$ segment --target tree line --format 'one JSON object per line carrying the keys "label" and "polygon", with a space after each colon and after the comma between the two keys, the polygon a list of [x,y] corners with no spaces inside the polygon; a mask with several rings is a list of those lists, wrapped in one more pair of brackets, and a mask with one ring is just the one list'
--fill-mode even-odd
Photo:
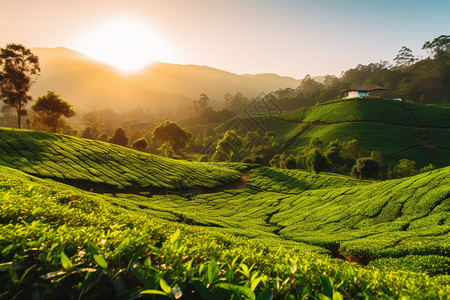
{"label": "tree line", "polygon": [[432,103],[439,104],[450,103],[450,35],[442,35],[432,40],[424,43],[422,49],[427,51],[429,56],[425,58],[416,57],[408,47],[404,46],[400,49],[397,56],[393,59],[395,64],[391,64],[387,61],[382,61],[365,65],[361,64],[342,73],[340,77],[327,74],[322,82],[317,82],[310,75],[306,75],[299,86],[294,89],[290,88],[278,90],[265,96],[277,102],[281,108],[288,110],[311,106],[344,96],[341,91],[353,87],[362,87],[376,84],[388,89],[381,95],[385,98],[399,98],[417,103]]}

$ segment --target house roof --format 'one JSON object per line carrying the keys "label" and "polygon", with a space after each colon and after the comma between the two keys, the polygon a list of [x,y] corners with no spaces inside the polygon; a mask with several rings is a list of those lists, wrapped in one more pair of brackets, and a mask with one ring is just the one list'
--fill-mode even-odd
{"label": "house roof", "polygon": [[364,92],[368,92],[378,90],[387,90],[386,88],[378,86],[379,85],[370,85],[372,86],[364,87],[359,87],[347,89],[340,91],[342,92],[359,91]]}

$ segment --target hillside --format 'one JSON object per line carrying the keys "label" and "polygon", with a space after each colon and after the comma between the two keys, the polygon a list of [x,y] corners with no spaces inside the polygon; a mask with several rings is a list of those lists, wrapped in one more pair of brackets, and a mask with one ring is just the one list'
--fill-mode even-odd
{"label": "hillside", "polygon": [[25,172],[29,174],[52,179],[72,184],[89,190],[109,192],[132,189],[139,192],[165,193],[169,190],[183,190],[191,188],[215,188],[240,179],[240,172],[227,168],[194,162],[180,161],[145,153],[108,143],[62,135],[39,132],[0,128],[0,165],[14,168]]}
{"label": "hillside", "polygon": [[[0,264],[0,279],[6,283],[0,291],[11,297],[17,293],[42,295],[51,290],[60,297],[67,298],[67,293],[103,293],[111,298],[127,294],[132,298],[147,290],[149,294],[168,295],[179,289],[182,294],[207,293],[209,299],[230,299],[231,293],[246,294],[250,300],[270,292],[281,297],[306,295],[319,298],[319,292],[332,298],[333,293],[353,299],[359,291],[375,297],[382,289],[384,296],[419,295],[434,298],[449,292],[450,252],[450,166],[407,178],[384,181],[364,181],[341,175],[252,166],[238,163],[196,163],[159,157],[111,144],[60,135],[22,130],[0,129],[0,245],[3,249]],[[241,171],[250,168],[246,184],[240,183]],[[91,281],[81,278],[91,278],[99,284],[91,286]]]}
{"label": "hillside", "polygon": [[395,163],[400,159],[406,158],[416,161],[419,168],[431,163],[442,167],[450,164],[450,108],[440,106],[429,106],[385,100],[351,100],[327,103],[309,108],[302,109],[287,113],[269,116],[247,116],[231,120],[216,128],[217,133],[234,128],[243,134],[247,131],[259,128],[265,131],[273,131],[275,135],[285,146],[286,153],[294,153],[307,146],[312,138],[319,137],[325,144],[336,139],[343,141],[355,139],[367,150],[382,152],[384,164]]}
{"label": "hillside", "polygon": [[109,66],[92,60],[81,54],[66,48],[33,48],[32,52],[39,56],[42,73],[33,87],[30,94],[35,98],[44,94],[49,90],[53,90],[75,106],[78,111],[85,111],[96,109],[112,108],[117,111],[127,111],[134,110],[137,106],[157,112],[175,110],[182,105],[188,105],[202,93],[206,93],[217,106],[223,106],[223,98],[226,93],[234,94],[237,92],[241,92],[248,97],[254,97],[263,92],[268,93],[279,88],[296,87],[300,81],[289,77],[281,77],[277,75],[267,76],[254,76],[240,75],[204,66],[170,64],[166,63],[156,63],[141,71],[130,75],[123,74]]}
{"label": "hillside", "polygon": [[[58,298],[89,297],[115,299],[133,299],[143,295],[156,299],[178,297],[197,299],[229,299],[233,297],[252,299],[292,298],[353,299],[360,296],[395,298],[438,298],[450,294],[449,276],[437,276],[371,267],[365,268],[306,251],[291,245],[288,251],[227,234],[221,234],[207,228],[171,223],[146,213],[149,209],[124,207],[130,200],[85,192],[66,185],[28,175],[16,170],[0,166],[0,245],[2,252],[0,259],[1,296],[8,298]],[[257,211],[268,211],[271,203],[259,210],[254,208],[258,201],[244,197],[244,201],[235,201],[230,193],[230,202],[210,199],[200,196],[195,202],[204,203],[197,208],[197,215],[203,215],[209,205],[214,205],[217,213],[228,214],[228,219],[241,219],[240,213],[253,214]],[[428,265],[424,270],[430,273],[448,272],[448,258],[422,254],[403,264],[395,261],[397,267],[403,268]],[[448,198],[440,203],[434,202],[423,211],[431,209],[430,218],[448,211]],[[448,175],[448,168],[427,174],[430,180]],[[426,230],[418,230],[419,223],[406,231],[410,238],[418,233],[423,236]],[[447,236],[437,235],[441,248],[448,247],[448,230]],[[242,208],[225,211],[224,206],[240,203]],[[240,233],[248,228],[250,219],[245,219]],[[280,195],[273,203],[287,204]],[[181,198],[171,195],[170,202],[181,202]],[[448,228],[448,220],[437,227]],[[154,202],[150,197],[140,205]],[[110,204],[121,200],[121,205]],[[383,231],[383,227],[377,226],[378,231]],[[428,230],[429,235],[437,230]]]}

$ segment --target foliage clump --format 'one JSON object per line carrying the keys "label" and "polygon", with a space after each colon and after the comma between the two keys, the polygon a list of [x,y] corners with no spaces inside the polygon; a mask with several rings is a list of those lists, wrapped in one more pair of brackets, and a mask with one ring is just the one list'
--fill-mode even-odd
{"label": "foliage clump", "polygon": [[0,99],[6,104],[16,109],[17,115],[17,120],[18,128],[21,129],[21,117],[28,114],[24,107],[28,102],[32,101],[32,97],[28,93],[34,81],[40,72],[39,58],[21,44],[7,44],[5,48],[0,48]]}
{"label": "foliage clump", "polygon": [[40,123],[51,128],[53,132],[57,132],[57,127],[65,125],[61,118],[62,117],[70,118],[75,116],[75,112],[70,104],[62,99],[56,93],[52,91],[48,91],[46,95],[39,97],[35,103],[31,108],[36,114],[33,119],[33,123]]}

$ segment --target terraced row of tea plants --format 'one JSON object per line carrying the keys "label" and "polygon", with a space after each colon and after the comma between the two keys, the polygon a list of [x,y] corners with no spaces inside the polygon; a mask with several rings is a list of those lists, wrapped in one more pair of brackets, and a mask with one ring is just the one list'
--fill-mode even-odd
{"label": "terraced row of tea plants", "polygon": [[405,103],[389,100],[378,100],[374,99],[366,100],[361,100],[357,99],[355,100],[343,101],[331,103],[327,103],[310,108],[306,108],[280,115],[277,115],[277,118],[299,122],[303,122],[312,123],[316,122],[329,123],[340,123],[360,121],[371,121],[383,123],[390,123],[399,125],[408,126],[443,128],[450,128],[450,120],[448,117],[450,114],[450,108],[442,106],[428,106],[409,103]]}
{"label": "terraced row of tea plants", "polygon": [[372,100],[351,100],[324,104],[283,114],[271,115],[247,116],[236,118],[217,127],[215,131],[222,132],[229,129],[240,129],[244,135],[246,130],[262,128],[266,131],[273,131],[280,142],[285,144],[287,154],[295,154],[307,146],[312,138],[318,138],[326,144],[335,139],[345,141],[356,139],[363,148],[369,151],[378,151],[382,153],[385,167],[390,162],[395,165],[400,159],[406,158],[415,161],[419,168],[432,163],[440,167],[450,165],[450,108],[438,106],[427,106],[388,100]]}
{"label": "terraced row of tea plants", "polygon": [[[219,193],[192,195],[188,198],[177,195],[156,195],[149,198],[142,195],[118,194],[111,200],[113,204],[152,216],[192,225],[207,227],[214,231],[228,233],[258,240],[268,245],[297,243],[303,249],[335,255],[342,255],[365,264],[377,264],[377,260],[384,258],[399,258],[417,256],[419,262],[413,265],[407,263],[398,265],[411,270],[445,274],[450,272],[450,262],[448,258],[450,251],[450,167],[445,168],[403,179],[380,182],[360,181],[351,177],[328,174],[316,174],[295,170],[284,170],[262,167],[250,172],[247,188],[243,190],[230,190]],[[434,262],[439,257],[441,264],[438,268]]]}
{"label": "terraced row of tea plants", "polygon": [[132,188],[144,190],[165,189],[180,189],[192,186],[207,188],[219,187],[227,183],[235,181],[241,177],[240,172],[223,166],[169,159],[133,150],[108,143],[55,134],[0,128],[0,165],[10,167],[44,178],[49,178],[81,186],[85,185],[95,191],[100,187],[109,187],[115,189],[121,189]]}
{"label": "terraced row of tea plants", "polygon": [[[443,299],[450,294],[450,276],[431,276],[424,274],[359,266],[295,248],[273,250],[260,243],[226,234],[222,234],[204,227],[182,225],[146,215],[145,210],[135,212],[110,204],[120,198],[86,192],[48,179],[40,179],[6,167],[0,167],[0,294],[2,298],[41,299],[71,299],[75,298],[130,299],[145,295],[154,299],[168,298],[185,299],[309,299],[401,298],[405,297]],[[208,195],[199,195],[193,199],[185,199],[185,203],[203,198],[207,201]]]}

